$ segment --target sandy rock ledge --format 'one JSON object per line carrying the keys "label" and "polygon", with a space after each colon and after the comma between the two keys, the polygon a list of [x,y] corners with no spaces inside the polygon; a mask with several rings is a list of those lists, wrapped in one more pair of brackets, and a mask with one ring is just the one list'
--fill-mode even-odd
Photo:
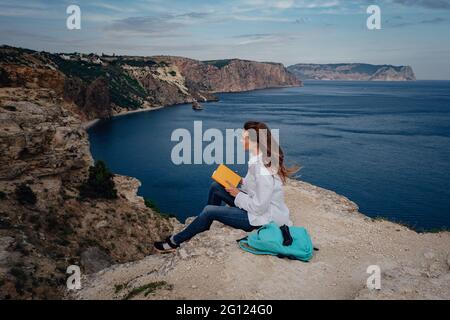
{"label": "sandy rock ledge", "polygon": [[[112,266],[97,273],[83,277],[82,290],[71,294],[66,298],[85,299],[124,299],[130,292],[161,281],[166,284],[153,290],[142,291],[132,297],[138,299],[450,299],[450,233],[419,234],[405,227],[386,221],[374,221],[358,212],[358,206],[346,198],[329,191],[298,181],[290,181],[285,188],[287,202],[295,224],[307,227],[316,246],[321,249],[310,263],[284,260],[267,256],[257,256],[241,251],[235,241],[246,234],[215,222],[210,230],[186,243],[175,254],[161,255],[151,255],[137,262]],[[382,271],[381,290],[368,290],[365,284],[369,276],[366,272],[369,265],[379,265]],[[175,223],[178,229],[183,226]]]}

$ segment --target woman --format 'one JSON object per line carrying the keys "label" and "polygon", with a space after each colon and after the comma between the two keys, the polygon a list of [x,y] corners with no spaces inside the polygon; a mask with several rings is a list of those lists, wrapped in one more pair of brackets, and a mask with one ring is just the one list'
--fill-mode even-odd
{"label": "woman", "polygon": [[[273,138],[267,125],[261,122],[247,122],[244,126],[244,132],[241,140],[245,150],[250,152],[250,158],[248,164],[248,173],[241,181],[241,188],[230,187],[224,188],[217,183],[213,183],[209,192],[208,204],[196,219],[181,232],[172,236],[161,242],[155,242],[154,246],[156,250],[162,253],[175,251],[183,243],[196,235],[209,229],[213,221],[218,221],[226,225],[249,232],[271,222],[275,222],[279,225],[292,225],[289,215],[289,210],[284,202],[282,186],[290,175],[298,170],[286,168],[284,164],[284,153]],[[229,206],[222,206],[222,202],[226,203]]]}

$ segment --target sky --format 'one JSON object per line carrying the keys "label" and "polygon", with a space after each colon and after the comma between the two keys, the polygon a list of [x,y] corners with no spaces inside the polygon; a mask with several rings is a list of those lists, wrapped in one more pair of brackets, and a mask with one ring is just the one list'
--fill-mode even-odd
{"label": "sky", "polygon": [[[124,55],[176,55],[202,60],[237,58],[261,61],[281,62],[287,66],[298,63],[341,63],[360,62],[378,64],[409,65],[413,67],[418,79],[450,79],[450,0],[244,0],[129,0],[125,1],[35,0],[0,0],[0,44],[4,44],[52,52],[114,53]],[[66,25],[67,15],[66,10],[70,4],[77,4],[81,10],[81,30],[69,30]],[[369,5],[378,5],[381,10],[381,30],[368,30],[366,23],[369,15],[366,11]]]}

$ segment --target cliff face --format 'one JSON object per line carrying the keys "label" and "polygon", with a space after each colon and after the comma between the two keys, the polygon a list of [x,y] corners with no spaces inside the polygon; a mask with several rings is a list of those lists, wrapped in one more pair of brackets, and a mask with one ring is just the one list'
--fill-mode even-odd
{"label": "cliff face", "polygon": [[298,79],[305,80],[350,80],[373,81],[412,81],[416,80],[414,72],[410,66],[375,65],[365,64],[297,64],[288,67],[288,70],[292,72]]}
{"label": "cliff face", "polygon": [[[82,64],[72,64],[71,68],[67,67],[63,68],[62,60],[59,56],[48,53],[10,47],[3,45],[0,49],[0,76],[0,87],[20,87],[30,89],[50,89],[57,95],[64,98],[65,101],[75,103],[75,107],[73,111],[80,115],[83,120],[91,119],[96,117],[105,118],[112,115],[108,82],[101,74],[93,74],[90,78],[86,77],[81,77],[84,73],[89,71],[91,66]],[[76,70],[80,76],[74,76],[69,73]]]}
{"label": "cliff face", "polygon": [[121,56],[104,56],[77,54],[54,54],[10,47],[3,45],[0,49],[0,86],[6,87],[49,88],[62,95],[67,102],[74,102],[81,117],[86,120],[97,118],[105,118],[124,111],[164,106],[183,103],[217,100],[214,92],[233,92],[267,88],[272,87],[297,86],[302,84],[280,64],[246,61],[237,59],[203,62],[185,58],[165,56],[145,57]]}
{"label": "cliff face", "polygon": [[64,82],[63,96],[65,101],[73,101],[79,109],[79,114],[83,116],[87,119],[102,118],[109,118],[113,113],[111,109],[111,94],[108,85],[108,81],[103,77],[98,77],[91,82],[87,83],[78,78],[71,78],[64,78]]}
{"label": "cliff face", "polygon": [[287,71],[282,64],[274,63],[265,63],[235,59],[227,60],[218,60],[201,62],[185,58],[169,57],[158,57],[158,59],[167,59],[178,68],[188,81],[188,87],[195,89],[196,88],[203,87],[206,91],[219,92],[236,92],[275,87],[298,86],[302,85],[301,81],[297,80],[294,75]]}
{"label": "cliff face", "polygon": [[[84,273],[97,271],[113,263],[130,261],[142,258],[151,253],[151,243],[170,231],[170,221],[160,217],[145,206],[144,200],[136,195],[140,182],[133,178],[114,176],[118,199],[80,199],[79,186],[87,179],[88,171],[93,162],[90,153],[88,139],[79,116],[72,111],[76,106],[66,103],[54,90],[17,87],[13,88],[0,88],[0,262],[0,299],[17,298],[60,298],[64,292],[67,266],[74,264],[81,266]],[[87,96],[98,94],[95,90]]]}

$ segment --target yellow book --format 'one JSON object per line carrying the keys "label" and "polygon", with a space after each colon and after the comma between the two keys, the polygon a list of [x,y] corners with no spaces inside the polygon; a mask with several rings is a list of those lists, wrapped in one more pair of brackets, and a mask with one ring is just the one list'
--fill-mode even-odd
{"label": "yellow book", "polygon": [[220,164],[218,168],[213,172],[212,179],[223,186],[223,187],[227,188],[231,185],[235,187],[237,187],[241,181],[241,177],[229,168],[223,164]]}

